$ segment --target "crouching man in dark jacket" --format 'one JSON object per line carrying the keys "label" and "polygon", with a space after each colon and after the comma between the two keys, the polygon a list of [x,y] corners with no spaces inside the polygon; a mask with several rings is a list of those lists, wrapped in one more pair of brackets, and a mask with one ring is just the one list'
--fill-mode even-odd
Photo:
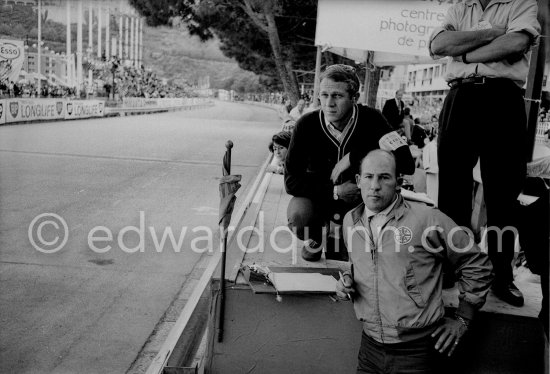
{"label": "crouching man in dark jacket", "polygon": [[318,261],[322,256],[323,228],[330,220],[340,225],[345,214],[361,202],[359,191],[355,182],[356,166],[361,158],[373,149],[382,148],[393,151],[402,167],[398,172],[406,174],[413,174],[415,170],[414,160],[406,143],[391,127],[380,112],[372,108],[357,104],[359,85],[359,80],[353,67],[345,65],[331,65],[321,75],[319,99],[321,103],[321,109],[303,114],[297,122],[293,132],[285,164],[285,186],[287,193],[293,196],[289,204],[287,212],[289,226],[298,238],[305,241],[301,257],[308,261]]}

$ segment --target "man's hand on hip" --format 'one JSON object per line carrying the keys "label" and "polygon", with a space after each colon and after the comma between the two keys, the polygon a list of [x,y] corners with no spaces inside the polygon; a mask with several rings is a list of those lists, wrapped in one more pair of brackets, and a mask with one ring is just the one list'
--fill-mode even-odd
{"label": "man's hand on hip", "polygon": [[447,352],[448,356],[451,356],[459,342],[461,338],[467,330],[467,327],[460,321],[456,319],[445,317],[443,324],[438,327],[431,336],[435,338],[435,337],[439,336],[434,348],[441,353]]}

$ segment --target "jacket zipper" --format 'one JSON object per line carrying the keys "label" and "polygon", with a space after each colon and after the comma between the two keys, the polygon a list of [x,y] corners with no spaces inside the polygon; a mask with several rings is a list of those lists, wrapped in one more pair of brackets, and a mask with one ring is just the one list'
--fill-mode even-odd
{"label": "jacket zipper", "polygon": [[[376,300],[376,307],[377,317],[379,325],[380,331],[380,338],[383,344],[384,342],[384,333],[383,326],[380,309],[379,293],[378,276],[378,265],[377,261],[378,243],[374,244],[374,240],[369,224],[369,232],[371,232],[370,238],[372,247],[370,247],[375,249],[371,251],[371,257],[373,262],[374,268],[374,274],[375,278],[374,280]],[[379,234],[383,232],[385,228],[391,220],[391,216],[382,226],[380,230]],[[377,242],[381,239],[379,236]]]}
{"label": "jacket zipper", "polygon": [[378,248],[374,241],[373,234],[369,222],[367,222],[368,229],[367,230],[370,242],[370,246],[371,258],[373,264],[374,270],[373,274],[374,280],[374,292],[376,300],[376,316],[379,327],[381,340],[384,342],[384,337],[381,317],[380,308],[379,296],[378,289],[378,272],[377,255],[374,255]]}

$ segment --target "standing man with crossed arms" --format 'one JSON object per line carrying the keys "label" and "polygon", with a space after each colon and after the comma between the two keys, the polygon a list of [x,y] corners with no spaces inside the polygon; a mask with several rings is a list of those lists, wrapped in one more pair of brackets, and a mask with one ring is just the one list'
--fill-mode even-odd
{"label": "standing man with crossed arms", "polygon": [[513,258],[516,226],[514,209],[526,175],[526,114],[522,91],[528,72],[528,51],[539,35],[540,26],[537,20],[537,4],[535,0],[467,0],[450,7],[442,27],[434,31],[430,38],[430,53],[436,58],[450,56],[446,79],[451,89],[445,100],[439,119],[438,155],[439,169],[439,208],[461,226],[471,226],[473,177],[472,171],[479,157],[487,212],[487,239],[489,255],[494,266],[495,278],[493,289],[496,296],[515,306],[523,305],[523,295],[514,284],[511,262]]}

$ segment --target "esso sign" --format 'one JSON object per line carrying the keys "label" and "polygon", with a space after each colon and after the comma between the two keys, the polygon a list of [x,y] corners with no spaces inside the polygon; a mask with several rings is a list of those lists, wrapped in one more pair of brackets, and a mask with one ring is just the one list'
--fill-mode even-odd
{"label": "esso sign", "polygon": [[7,59],[15,59],[19,57],[20,55],[20,49],[16,45],[9,43],[4,43],[0,44],[0,58]]}

